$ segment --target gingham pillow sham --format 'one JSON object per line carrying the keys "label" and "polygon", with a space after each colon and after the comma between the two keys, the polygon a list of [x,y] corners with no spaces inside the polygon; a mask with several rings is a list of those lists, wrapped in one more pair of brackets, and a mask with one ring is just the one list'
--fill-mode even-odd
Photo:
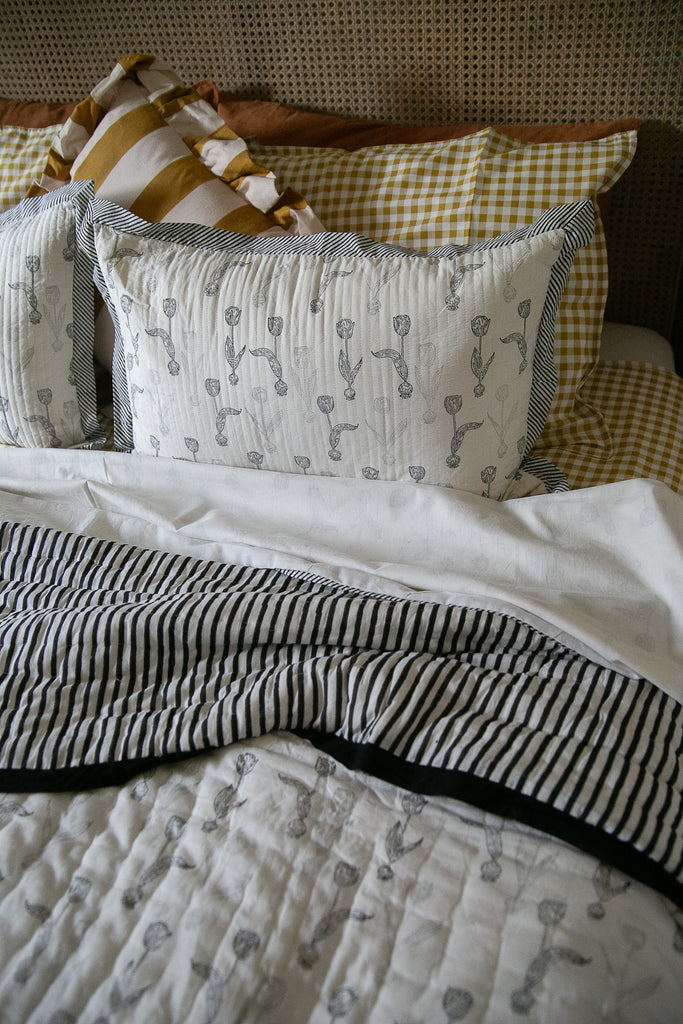
{"label": "gingham pillow sham", "polygon": [[[573,204],[545,212],[532,226],[466,247],[448,247],[422,254],[382,245],[355,234],[328,233],[293,239],[254,239],[187,225],[148,224],[109,204],[96,201],[92,207],[92,245],[97,257],[96,276],[117,328],[114,377],[116,445],[148,454],[283,471],[423,481],[503,498],[543,425],[555,386],[552,352],[553,320],[576,248],[589,239],[593,225],[591,204]],[[516,263],[511,283],[504,272],[510,258]]]}

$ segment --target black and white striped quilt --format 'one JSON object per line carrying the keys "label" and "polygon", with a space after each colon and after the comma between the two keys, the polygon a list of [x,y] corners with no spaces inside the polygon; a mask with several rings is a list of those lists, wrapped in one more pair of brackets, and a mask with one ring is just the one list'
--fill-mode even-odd
{"label": "black and white striped quilt", "polygon": [[304,732],[336,758],[418,792],[452,795],[550,832],[600,856],[683,904],[683,727],[681,706],[646,680],[631,679],[593,663],[518,620],[500,613],[364,593],[311,574],[223,565],[30,526],[6,524],[0,528],[0,789],[9,790],[92,787],[129,777],[155,761],[185,756],[279,729]]}

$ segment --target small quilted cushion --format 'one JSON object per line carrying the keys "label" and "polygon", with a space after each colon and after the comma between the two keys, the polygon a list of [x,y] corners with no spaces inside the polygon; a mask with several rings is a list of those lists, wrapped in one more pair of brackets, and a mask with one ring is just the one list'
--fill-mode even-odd
{"label": "small quilted cushion", "polygon": [[0,442],[21,447],[93,447],[102,445],[105,438],[97,423],[93,357],[93,303],[92,266],[77,242],[77,227],[93,194],[91,183],[75,183],[41,198],[27,199],[0,217],[0,431]]}

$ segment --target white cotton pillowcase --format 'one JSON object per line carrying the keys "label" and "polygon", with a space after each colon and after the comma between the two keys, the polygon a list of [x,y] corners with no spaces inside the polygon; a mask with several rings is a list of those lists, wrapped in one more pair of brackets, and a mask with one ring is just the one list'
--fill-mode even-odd
{"label": "white cotton pillowcase", "polygon": [[375,243],[356,235],[329,233],[297,239],[253,239],[186,225],[148,225],[109,203],[95,201],[92,216],[96,276],[115,322],[115,436],[119,447],[153,455],[278,471],[423,482],[504,498],[542,427],[557,383],[551,354],[554,317],[576,248],[590,237],[593,221],[591,204],[574,204],[548,211],[531,226],[472,246],[448,246],[425,255]]}

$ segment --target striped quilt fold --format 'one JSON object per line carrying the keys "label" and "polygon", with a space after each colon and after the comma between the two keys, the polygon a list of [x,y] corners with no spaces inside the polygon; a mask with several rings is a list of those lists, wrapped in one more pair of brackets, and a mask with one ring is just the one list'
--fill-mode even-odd
{"label": "striped quilt fold", "polygon": [[592,850],[683,904],[683,727],[681,706],[645,680],[632,679],[597,665],[509,615],[365,593],[310,574],[218,564],[30,526],[7,524],[0,527],[0,787],[7,790],[87,787],[115,780],[115,769],[195,753],[274,730],[306,730],[343,759],[418,790],[451,794],[512,815]]}

